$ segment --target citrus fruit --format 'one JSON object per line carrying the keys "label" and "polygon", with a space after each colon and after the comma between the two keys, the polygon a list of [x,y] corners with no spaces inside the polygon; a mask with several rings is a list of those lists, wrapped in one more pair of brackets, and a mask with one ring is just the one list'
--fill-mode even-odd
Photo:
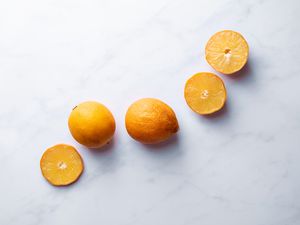
{"label": "citrus fruit", "polygon": [[91,148],[99,148],[108,143],[112,138],[114,134],[115,130],[115,122],[114,118],[112,114],[103,104],[97,102],[91,101],[87,101],[89,102],[84,102],[75,107],[70,114],[68,123],[70,132],[76,141],[85,146]]}
{"label": "citrus fruit", "polygon": [[126,128],[130,136],[134,139],[145,144],[153,144],[158,143],[164,141],[170,137],[178,131],[179,127],[178,122],[176,116],[174,112],[168,105],[161,101],[157,99],[151,98],[144,98],[135,102],[129,107],[125,118],[125,122]]}
{"label": "citrus fruit", "polygon": [[81,157],[74,147],[64,144],[60,144],[52,147],[46,150],[42,156],[40,163],[41,170],[43,175],[47,181],[56,186],[61,186],[68,185],[76,181],[80,176],[84,168],[82,159]]}
{"label": "citrus fruit", "polygon": [[225,103],[226,99],[226,90],[223,82],[216,74],[205,72],[201,72],[203,73],[198,73],[194,75],[187,81],[185,86],[184,93],[185,99],[189,107],[194,111],[199,114],[210,114],[217,111],[221,109]]}
{"label": "citrus fruit", "polygon": [[231,74],[241,70],[246,63],[248,58],[249,50],[248,44],[242,35],[237,32],[229,30],[225,30],[215,33],[209,40],[206,46],[205,51],[206,59],[209,64],[217,71],[224,74]]}

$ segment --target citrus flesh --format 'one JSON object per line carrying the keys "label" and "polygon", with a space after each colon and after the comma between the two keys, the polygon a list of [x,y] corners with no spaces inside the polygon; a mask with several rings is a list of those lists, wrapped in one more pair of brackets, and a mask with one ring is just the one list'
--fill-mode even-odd
{"label": "citrus flesh", "polygon": [[246,63],[248,58],[249,52],[249,48],[247,43],[243,36],[237,32],[229,30],[225,30],[215,33],[209,40],[206,46],[205,51],[206,59],[209,64],[217,71],[224,74],[231,74],[236,72],[242,69]]}
{"label": "citrus flesh", "polygon": [[198,73],[194,75],[189,79],[187,81],[185,86],[184,95],[186,101],[188,105],[191,109],[197,113],[202,115],[209,114],[213,113],[221,109],[224,105],[226,101],[226,90],[223,82],[216,74],[205,72],[201,72],[203,73]]}
{"label": "citrus flesh", "polygon": [[47,181],[56,186],[61,186],[68,185],[76,181],[80,176],[84,168],[82,158],[74,147],[64,144],[60,144],[52,147],[46,150],[42,156],[40,163],[41,170],[43,175]]}
{"label": "citrus flesh", "polygon": [[178,131],[179,127],[177,119],[175,114],[171,107],[166,104],[158,99],[150,98],[144,98],[135,102],[129,107],[125,117],[125,122],[126,128],[130,136],[134,139],[142,143],[147,144],[152,144],[159,143],[166,140]]}
{"label": "citrus flesh", "polygon": [[75,107],[70,114],[68,123],[70,132],[76,141],[85,146],[91,148],[99,148],[108,143],[112,138],[114,134],[116,126],[114,118],[112,114],[103,104],[92,101],[84,102]]}

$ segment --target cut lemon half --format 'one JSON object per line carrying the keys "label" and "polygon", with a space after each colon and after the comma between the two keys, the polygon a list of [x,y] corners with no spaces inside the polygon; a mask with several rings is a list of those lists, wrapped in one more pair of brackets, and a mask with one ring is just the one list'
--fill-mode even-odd
{"label": "cut lemon half", "polygon": [[249,52],[249,48],[247,43],[243,36],[237,32],[229,30],[225,30],[215,33],[209,40],[206,46],[205,51],[206,59],[209,64],[217,71],[224,74],[231,74],[236,72],[242,69],[246,63],[248,58]]}
{"label": "cut lemon half", "polygon": [[205,115],[213,113],[221,109],[224,105],[226,101],[226,90],[223,82],[216,74],[205,72],[201,72],[203,73],[198,73],[194,75],[189,79],[187,81],[185,86],[184,95],[186,101],[189,107],[194,111],[199,114]]}
{"label": "cut lemon half", "polygon": [[40,165],[42,173],[46,180],[52,184],[56,186],[61,186],[68,185],[76,181],[80,176],[84,168],[82,158],[74,147],[64,144],[60,144],[52,147],[46,150],[43,155],[40,161]]}

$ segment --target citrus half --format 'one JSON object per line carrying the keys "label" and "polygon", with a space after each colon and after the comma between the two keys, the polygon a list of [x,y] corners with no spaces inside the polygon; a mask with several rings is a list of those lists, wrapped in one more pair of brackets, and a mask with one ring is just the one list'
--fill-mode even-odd
{"label": "citrus half", "polygon": [[248,58],[249,52],[249,48],[247,43],[243,36],[239,33],[231,30],[225,30],[215,33],[209,40],[206,46],[205,51],[206,59],[209,64],[217,71],[224,74],[231,74],[236,72],[242,69],[246,63]]}
{"label": "citrus half", "polygon": [[187,103],[190,108],[194,111],[199,114],[210,114],[215,112],[219,110],[224,106],[226,99],[226,91],[225,86],[222,80],[216,74],[205,72],[201,72],[203,73],[198,73],[194,75],[189,79],[187,80],[184,91],[184,96]]}
{"label": "citrus half", "polygon": [[41,170],[43,175],[47,181],[56,186],[61,186],[68,185],[76,181],[80,176],[84,168],[82,159],[81,157],[75,148],[69,145],[64,144],[60,144],[52,147],[46,150],[42,156],[40,163]]}

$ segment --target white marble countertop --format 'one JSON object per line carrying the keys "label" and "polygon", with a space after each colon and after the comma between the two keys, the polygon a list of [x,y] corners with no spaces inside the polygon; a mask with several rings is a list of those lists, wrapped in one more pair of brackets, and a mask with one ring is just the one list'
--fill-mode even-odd
{"label": "white marble countertop", "polygon": [[[93,224],[116,225],[300,225],[300,219],[300,63],[300,2],[296,0],[257,0],[253,1],[235,0],[81,0],[13,0],[0,2],[0,98],[1,102],[0,119],[0,225],[74,225]],[[222,29],[232,29],[243,33],[250,46],[250,58],[246,68],[235,77],[221,75],[227,87],[228,97],[226,108],[222,112],[210,117],[198,116],[187,107],[182,94],[185,80],[198,71],[214,71],[204,60],[204,47],[210,36]],[[157,97],[168,103],[176,112],[181,128],[177,136],[168,142],[155,147],[146,147],[134,141],[127,135],[124,125],[124,115],[130,103],[141,97]],[[113,143],[101,152],[94,152],[86,149],[75,142],[68,131],[67,118],[73,106],[84,100],[98,100],[110,108],[116,118],[117,130]],[[39,161],[44,149],[58,143],[75,145],[85,161],[85,170],[79,181],[72,186],[60,188],[54,187],[47,183],[40,173]]]}

